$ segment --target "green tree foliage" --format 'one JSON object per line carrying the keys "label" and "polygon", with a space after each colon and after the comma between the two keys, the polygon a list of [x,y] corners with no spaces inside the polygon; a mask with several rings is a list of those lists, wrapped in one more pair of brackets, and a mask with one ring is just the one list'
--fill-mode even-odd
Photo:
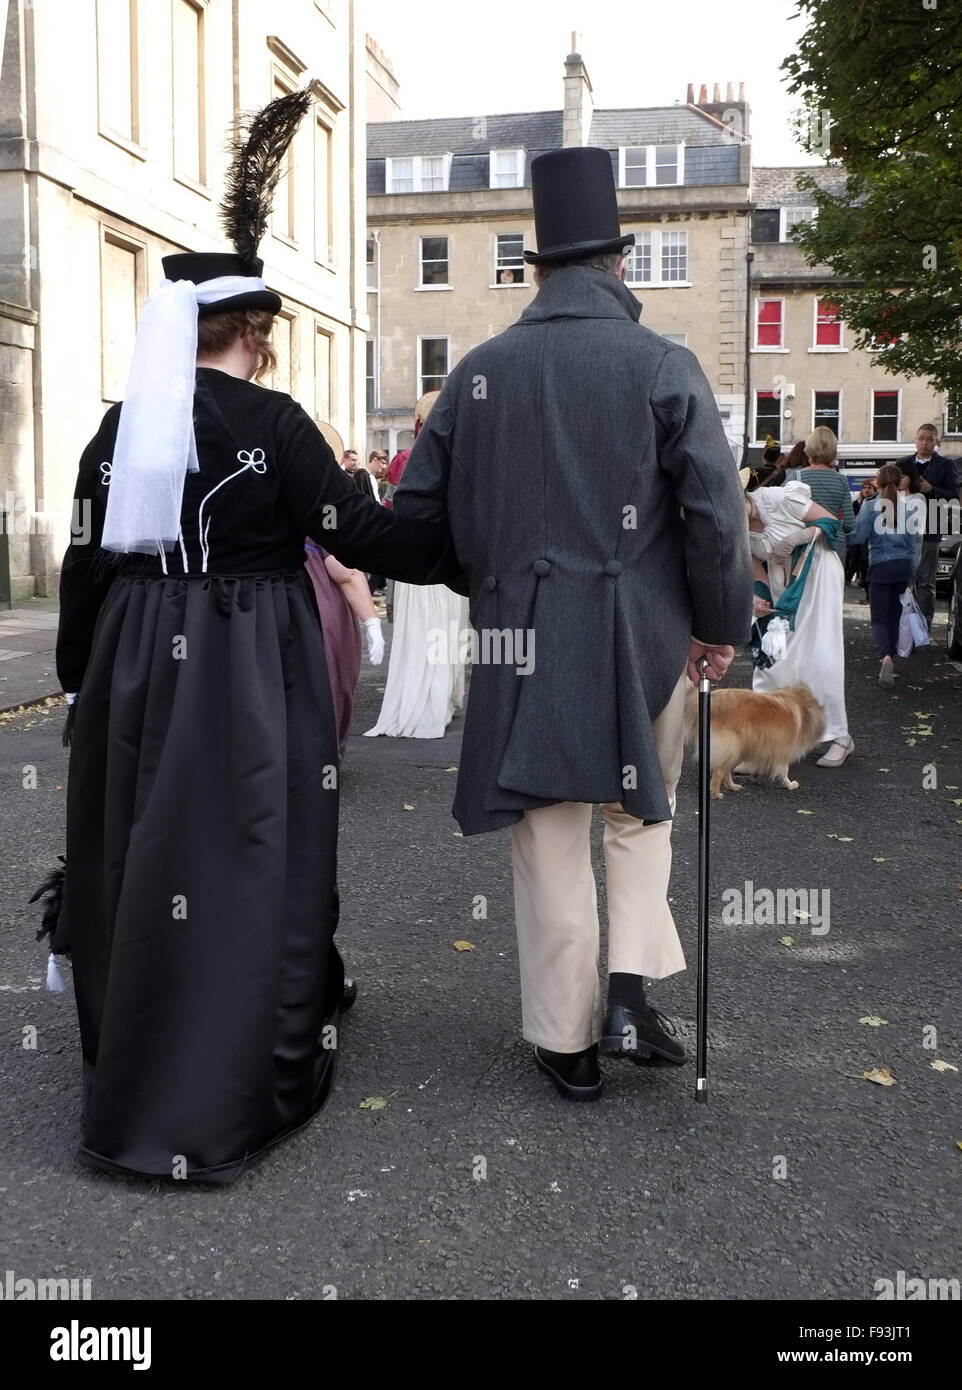
{"label": "green tree foliage", "polygon": [[790,77],[789,90],[803,98],[808,148],[845,167],[845,193],[831,195],[805,176],[799,181],[810,190],[819,217],[793,234],[810,264],[827,264],[843,284],[837,302],[860,348],[878,341],[890,344],[875,360],[885,371],[927,378],[962,402],[962,0],[797,0],[807,27],[796,52],[781,65]]}

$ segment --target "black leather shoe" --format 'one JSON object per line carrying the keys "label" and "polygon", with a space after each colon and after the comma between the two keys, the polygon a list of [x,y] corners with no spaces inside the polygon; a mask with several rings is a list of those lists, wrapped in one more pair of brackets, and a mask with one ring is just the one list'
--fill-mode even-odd
{"label": "black leather shoe", "polygon": [[357,997],[357,983],[353,978],[345,977],[342,996],[340,1004],[340,1011],[341,1015],[346,1013],[351,1009],[355,1002]]}
{"label": "black leather shoe", "polygon": [[686,1055],[683,1046],[673,1035],[675,1031],[670,1021],[647,1005],[640,1009],[617,1005],[609,1007],[604,1023],[600,1047],[603,1054],[626,1058],[637,1063],[664,1062],[679,1065],[685,1063]]}
{"label": "black leather shoe", "polygon": [[598,1100],[602,1091],[602,1084],[597,1045],[577,1053],[557,1053],[535,1046],[535,1059],[538,1067],[552,1079],[558,1092],[568,1100],[579,1102]]}

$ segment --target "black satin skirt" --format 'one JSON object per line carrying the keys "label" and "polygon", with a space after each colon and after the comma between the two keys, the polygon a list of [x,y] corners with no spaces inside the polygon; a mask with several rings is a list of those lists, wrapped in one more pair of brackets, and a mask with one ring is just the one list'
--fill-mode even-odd
{"label": "black satin skirt", "polygon": [[337,745],[331,695],[317,610],[308,578],[301,572],[281,576],[117,578],[104,604],[78,703],[69,770],[64,908],[80,1023],[85,1079],[81,1160],[94,1167],[143,1176],[223,1183],[233,1180],[250,1160],[307,1122],[323,1104],[334,1082],[343,969],[336,948]]}

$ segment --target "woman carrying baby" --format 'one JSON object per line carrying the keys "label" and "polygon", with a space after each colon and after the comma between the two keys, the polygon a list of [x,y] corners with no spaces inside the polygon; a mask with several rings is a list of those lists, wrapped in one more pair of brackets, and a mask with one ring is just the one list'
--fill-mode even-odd
{"label": "woman carrying baby", "polygon": [[776,615],[787,619],[790,630],[784,656],[754,671],[753,689],[766,692],[800,684],[808,686],[826,712],[825,737],[831,744],[817,764],[824,767],[840,767],[854,751],[854,741],[849,734],[844,692],[845,670],[843,626],[844,567],[834,547],[840,521],[813,500],[809,485],[791,480],[780,488],[761,488],[746,496],[756,586],[756,614],[771,604]]}

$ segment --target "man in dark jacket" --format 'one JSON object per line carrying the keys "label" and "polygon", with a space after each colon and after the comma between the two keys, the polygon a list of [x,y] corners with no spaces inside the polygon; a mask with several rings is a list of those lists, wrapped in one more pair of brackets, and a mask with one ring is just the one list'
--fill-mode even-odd
{"label": "man in dark jacket", "polygon": [[[640,305],[621,280],[630,235],[620,233],[610,156],[604,150],[578,147],[549,152],[532,162],[532,186],[539,253],[524,253],[537,267],[538,294],[513,327],[469,352],[453,370],[411,453],[393,504],[401,515],[449,519],[477,638],[454,810],[465,835],[511,826],[524,1036],[534,1044],[537,1064],[569,1100],[593,1100],[602,1091],[597,1047],[638,1060],[684,1061],[684,1050],[662,1027],[645,998],[641,977],[661,978],[684,968],[684,957],[668,904],[671,817],[682,760],[686,672],[697,680],[701,658],[718,680],[750,630],[752,587],[745,506],[737,473],[711,390],[693,354],[639,325]],[[592,805],[603,814],[609,925],[609,1001],[603,1013],[597,972],[599,929],[590,854]]]}
{"label": "man in dark jacket", "polygon": [[952,501],[962,499],[962,490],[957,479],[955,461],[937,452],[938,428],[930,422],[919,427],[915,435],[916,453],[899,460],[899,465],[917,469],[927,506],[927,525],[916,577],[917,600],[931,630],[935,609],[935,588],[938,555],[941,537],[951,531],[953,510],[946,505]]}

